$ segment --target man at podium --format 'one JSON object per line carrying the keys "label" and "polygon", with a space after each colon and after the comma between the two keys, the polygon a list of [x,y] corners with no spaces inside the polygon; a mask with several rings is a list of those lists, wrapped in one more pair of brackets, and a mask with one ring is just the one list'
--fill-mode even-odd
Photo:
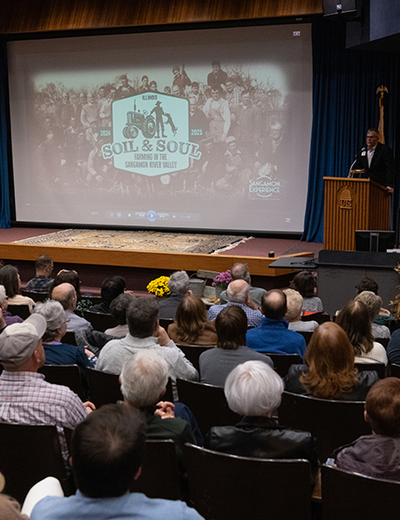
{"label": "man at podium", "polygon": [[365,170],[361,177],[370,178],[374,181],[386,187],[388,193],[393,193],[394,179],[394,171],[395,169],[392,149],[388,146],[379,142],[379,130],[372,128],[367,131],[366,142],[366,146],[363,146],[357,155],[356,161],[352,168],[355,170]]}

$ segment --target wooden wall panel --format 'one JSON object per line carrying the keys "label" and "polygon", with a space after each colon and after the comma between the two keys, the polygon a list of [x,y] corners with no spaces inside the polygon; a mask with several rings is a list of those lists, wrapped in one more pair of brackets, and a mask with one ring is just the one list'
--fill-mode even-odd
{"label": "wooden wall panel", "polygon": [[0,0],[0,34],[87,29],[96,29],[182,23],[207,22],[309,15],[323,13],[322,0],[157,0],[13,0]]}

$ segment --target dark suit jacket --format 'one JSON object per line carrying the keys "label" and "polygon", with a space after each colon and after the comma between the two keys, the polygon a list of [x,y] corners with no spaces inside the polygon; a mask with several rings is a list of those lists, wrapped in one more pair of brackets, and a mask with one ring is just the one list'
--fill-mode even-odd
{"label": "dark suit jacket", "polygon": [[352,169],[366,169],[365,178],[370,178],[376,182],[384,186],[389,186],[393,187],[394,183],[394,162],[393,153],[390,147],[384,144],[378,143],[373,156],[370,167],[368,167],[368,157],[366,148],[359,151],[357,155],[357,160]]}

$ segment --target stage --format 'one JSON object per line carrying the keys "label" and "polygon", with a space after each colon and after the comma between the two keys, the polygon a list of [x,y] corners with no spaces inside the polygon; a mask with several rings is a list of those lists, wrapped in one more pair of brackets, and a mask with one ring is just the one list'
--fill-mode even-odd
{"label": "stage", "polygon": [[[247,263],[253,279],[266,288],[287,284],[287,276],[295,272],[291,269],[269,269],[269,265],[279,256],[292,255],[311,258],[317,256],[322,247],[321,243],[309,243],[294,239],[278,238],[251,238],[227,250],[215,254],[183,253],[134,251],[104,248],[13,244],[13,242],[61,231],[61,229],[15,227],[8,229],[0,229],[0,259],[18,266],[24,283],[34,275],[33,261],[41,254],[47,254],[52,257],[55,264],[55,272],[62,268],[77,269],[85,287],[98,287],[102,279],[113,274],[119,274],[123,276],[140,290],[144,290],[147,281],[161,274],[167,275],[176,270],[185,270],[192,274],[199,269],[214,271],[226,271],[236,262]],[[272,258],[268,256],[271,251],[276,255]]]}

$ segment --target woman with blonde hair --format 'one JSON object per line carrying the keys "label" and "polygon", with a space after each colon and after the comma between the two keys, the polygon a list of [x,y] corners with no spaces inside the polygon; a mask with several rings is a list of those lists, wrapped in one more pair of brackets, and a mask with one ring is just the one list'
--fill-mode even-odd
{"label": "woman with blonde hair", "polygon": [[206,307],[203,301],[193,294],[187,293],[184,296],[176,311],[174,322],[168,328],[168,334],[173,341],[178,344],[187,345],[212,346],[217,344],[218,339],[214,321],[207,321],[207,312]]}
{"label": "woman with blonde hair", "polygon": [[285,391],[301,394],[308,394],[319,398],[345,400],[364,400],[370,388],[379,379],[376,371],[362,371],[358,373],[354,366],[354,350],[344,330],[337,323],[327,322],[317,327],[312,336],[305,355],[305,365],[292,365],[285,379]]}
{"label": "woman with blonde hair", "polygon": [[374,338],[372,334],[371,323],[371,318],[366,304],[360,300],[350,300],[340,312],[336,320],[336,322],[345,332],[354,349],[355,363],[383,363],[386,365],[388,361],[386,351],[380,343],[374,342]]}

